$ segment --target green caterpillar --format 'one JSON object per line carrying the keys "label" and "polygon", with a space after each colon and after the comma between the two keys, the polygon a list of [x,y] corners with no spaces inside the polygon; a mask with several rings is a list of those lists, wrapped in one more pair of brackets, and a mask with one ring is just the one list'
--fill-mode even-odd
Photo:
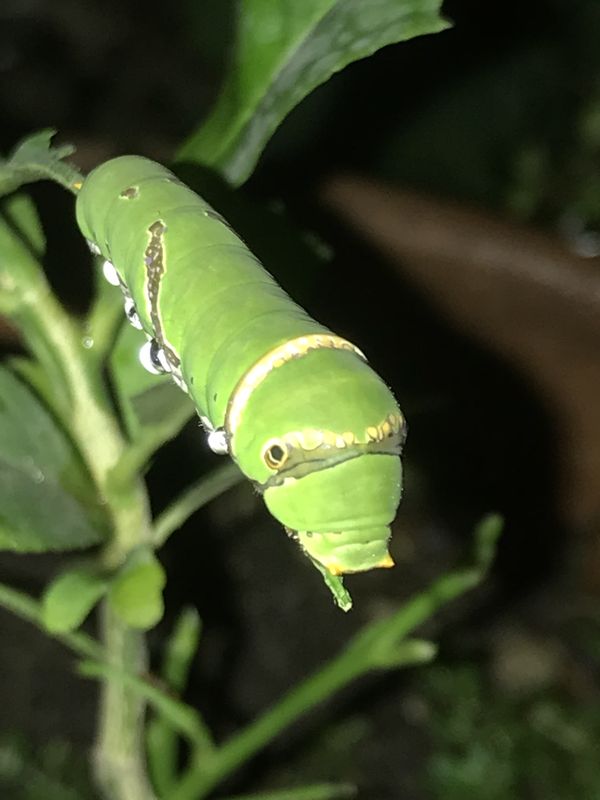
{"label": "green caterpillar", "polygon": [[89,173],[77,197],[77,221],[93,252],[105,257],[105,277],[122,287],[129,322],[145,331],[148,340],[139,358],[150,371],[167,372],[193,400],[214,452],[229,454],[263,495],[267,507],[320,569],[338,575],[394,565],[388,551],[389,528],[400,500],[402,479],[400,456],[406,426],[394,397],[357,348],[318,323],[288,297],[219,214],[164,167],[143,157],[125,156],[109,161]]}

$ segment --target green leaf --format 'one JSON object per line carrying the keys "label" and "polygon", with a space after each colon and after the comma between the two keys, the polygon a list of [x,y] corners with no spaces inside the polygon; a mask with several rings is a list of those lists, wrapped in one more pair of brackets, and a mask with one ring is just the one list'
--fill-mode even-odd
{"label": "green leaf", "polygon": [[74,146],[67,144],[57,147],[51,146],[51,141],[57,131],[51,129],[46,129],[30,135],[20,142],[7,159],[0,159],[0,196],[5,195],[14,191],[24,184],[46,179],[53,180],[73,192],[77,191],[83,179],[81,173],[74,167],[63,160],[74,152]]}
{"label": "green leaf", "polygon": [[[30,623],[43,630],[47,630],[43,624],[42,613],[42,604],[24,593],[0,582],[0,606]],[[94,639],[81,631],[62,633],[52,633],[53,637],[71,649],[80,656],[93,659],[102,659],[104,655],[104,650],[102,645]]]}
{"label": "green leaf", "polygon": [[135,552],[111,583],[108,595],[108,600],[115,613],[127,624],[134,628],[149,629],[161,620],[164,610],[162,591],[166,580],[163,568],[155,556],[149,550],[143,549]]}
{"label": "green leaf", "polygon": [[69,440],[46,409],[22,382],[7,369],[0,367],[0,509],[0,548],[23,552],[73,549],[86,547],[103,540],[105,519],[95,502],[93,490],[85,469]]}
{"label": "green leaf", "polygon": [[51,633],[64,633],[72,631],[78,628],[98,601],[106,591],[107,584],[106,580],[91,569],[86,569],[82,567],[62,574],[52,582],[44,594],[42,602],[42,617],[44,625]]}
{"label": "green leaf", "polygon": [[474,535],[475,540],[474,555],[475,564],[482,573],[487,572],[491,565],[495,556],[498,541],[504,526],[504,519],[499,513],[489,513],[481,519],[476,527]]}
{"label": "green leaf", "polygon": [[432,661],[437,656],[437,646],[430,641],[418,639],[407,639],[394,644],[384,641],[381,648],[375,647],[372,652],[371,659],[373,668],[386,669],[392,669],[417,665]]}
{"label": "green leaf", "polygon": [[350,63],[370,55],[385,45],[444,30],[449,25],[439,16],[440,0],[296,0],[243,0],[239,7],[238,33],[234,61],[215,109],[205,124],[185,142],[176,159],[205,164],[219,171],[235,186],[248,178],[268,140],[286,115],[314,89]]}
{"label": "green leaf", "polygon": [[197,610],[191,607],[187,607],[182,610],[170,635],[165,645],[163,663],[161,671],[161,676],[171,690],[181,693],[185,690],[191,665],[196,655],[200,639],[202,624]]}

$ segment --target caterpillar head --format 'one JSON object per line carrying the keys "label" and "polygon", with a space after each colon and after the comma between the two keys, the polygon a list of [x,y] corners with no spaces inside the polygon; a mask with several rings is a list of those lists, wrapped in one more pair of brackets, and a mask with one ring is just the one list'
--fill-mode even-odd
{"label": "caterpillar head", "polygon": [[365,453],[325,469],[313,472],[298,478],[287,478],[279,485],[267,488],[264,493],[266,505],[274,516],[282,522],[292,537],[296,539],[307,555],[335,575],[394,566],[388,551],[389,526],[395,515],[401,493],[402,477],[400,457],[391,454]]}
{"label": "caterpillar head", "polygon": [[400,500],[402,478],[400,454],[405,435],[405,423],[392,394],[384,383],[356,352],[337,346],[319,348],[268,367],[248,392],[238,410],[230,442],[232,454],[242,470],[261,490],[268,508],[298,542],[310,558],[334,575],[393,566],[387,547],[391,524]]}

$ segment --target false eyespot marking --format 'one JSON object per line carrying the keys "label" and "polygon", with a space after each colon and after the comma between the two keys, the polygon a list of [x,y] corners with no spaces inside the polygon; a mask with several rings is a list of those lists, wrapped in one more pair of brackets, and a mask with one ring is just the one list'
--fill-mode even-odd
{"label": "false eyespot marking", "polygon": [[278,439],[271,439],[263,447],[261,455],[266,465],[269,469],[278,470],[282,468],[288,459],[289,452],[284,442]]}
{"label": "false eyespot marking", "polygon": [[289,432],[280,437],[269,439],[262,448],[261,455],[264,462],[271,470],[280,470],[284,467],[288,468],[302,461],[324,459],[334,450],[355,449],[361,452],[399,452],[406,437],[406,428],[403,416],[399,411],[387,415],[380,424],[368,427],[358,435],[352,431],[337,432],[326,430],[308,429]]}

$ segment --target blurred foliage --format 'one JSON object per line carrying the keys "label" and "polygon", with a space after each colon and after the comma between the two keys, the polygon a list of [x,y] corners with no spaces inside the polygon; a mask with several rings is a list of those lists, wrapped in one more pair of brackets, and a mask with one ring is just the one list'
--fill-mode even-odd
{"label": "blurred foliage", "polygon": [[238,5],[237,32],[233,62],[219,100],[211,114],[198,131],[189,137],[179,151],[179,158],[213,167],[233,185],[241,184],[250,176],[265,145],[284,118],[312,90],[353,61],[372,54],[385,45],[444,30],[448,26],[439,15],[441,0],[371,0],[367,6],[360,0],[306,0],[301,5],[294,0],[247,0]]}
{"label": "blurred foliage", "polygon": [[68,742],[57,739],[50,740],[42,747],[35,749],[20,736],[3,732],[0,738],[0,794],[8,800],[69,800],[97,800],[98,796],[93,789],[88,764],[81,758],[81,753]]}
{"label": "blurred foliage", "polygon": [[598,701],[583,702],[557,689],[525,697],[503,694],[485,678],[482,670],[473,665],[436,666],[427,671],[420,682],[422,697],[429,709],[427,718],[433,753],[426,764],[426,781],[431,797],[437,800],[512,800],[517,797],[535,800],[593,800],[600,796],[600,769],[597,756],[600,739],[600,718]]}

